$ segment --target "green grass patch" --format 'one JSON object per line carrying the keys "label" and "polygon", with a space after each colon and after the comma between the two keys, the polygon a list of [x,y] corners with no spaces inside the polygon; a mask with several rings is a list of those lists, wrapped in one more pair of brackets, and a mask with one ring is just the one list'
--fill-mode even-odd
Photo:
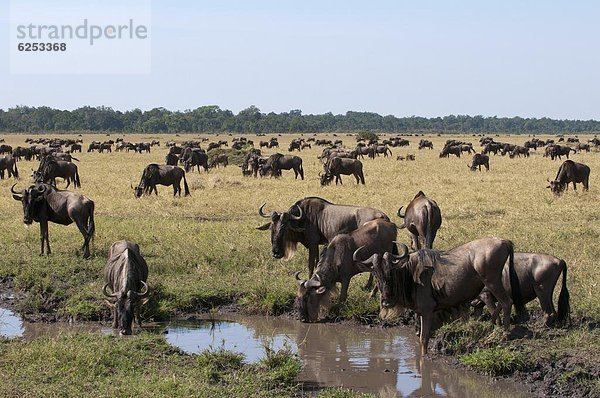
{"label": "green grass patch", "polygon": [[526,357],[522,352],[505,347],[492,347],[494,348],[481,349],[469,354],[466,354],[459,357],[459,361],[463,364],[477,371],[493,376],[497,376],[509,374],[515,371],[524,369],[527,365]]}

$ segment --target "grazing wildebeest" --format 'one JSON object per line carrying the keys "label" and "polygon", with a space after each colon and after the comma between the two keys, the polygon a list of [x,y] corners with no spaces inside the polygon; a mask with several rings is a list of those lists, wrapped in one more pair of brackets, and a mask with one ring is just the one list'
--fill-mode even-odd
{"label": "grazing wildebeest", "polygon": [[304,172],[302,164],[302,160],[300,157],[293,155],[285,155],[277,153],[270,156],[263,166],[263,172],[266,172],[270,171],[272,176],[277,177],[281,177],[281,170],[288,170],[293,169],[295,176],[296,180],[299,174],[302,180],[304,180]]}
{"label": "grazing wildebeest", "polygon": [[490,142],[485,145],[483,150],[482,152],[483,154],[494,153],[494,155],[497,155],[498,151],[502,150],[501,149],[501,144],[493,142]]}
{"label": "grazing wildebeest", "polygon": [[84,259],[90,256],[89,243],[95,232],[94,213],[94,202],[81,194],[57,189],[50,185],[38,182],[19,193],[13,190],[16,184],[11,187],[11,191],[15,200],[22,202],[24,215],[23,222],[27,225],[31,225],[33,221],[40,222],[41,248],[40,256],[44,254],[44,242],[46,242],[46,253],[51,255],[48,233],[48,221],[63,225],[69,225],[74,222],[84,237],[84,242],[82,247]]}
{"label": "grazing wildebeest", "polygon": [[46,156],[41,162],[38,170],[35,174],[38,181],[56,186],[56,177],[63,178],[67,183],[66,188],[68,188],[73,181],[75,188],[80,188],[81,186],[77,165],[71,162],[59,160],[55,160],[53,156]]}
{"label": "grazing wildebeest", "polygon": [[347,234],[355,230],[365,222],[376,219],[383,219],[390,222],[388,215],[379,210],[366,207],[343,205],[336,205],[317,197],[308,197],[296,202],[284,213],[273,212],[267,215],[263,213],[264,203],[259,209],[259,216],[270,219],[269,222],[257,228],[258,230],[271,230],[272,255],[276,259],[291,259],[294,255],[299,242],[309,250],[308,262],[309,276],[311,278],[316,263],[320,244],[325,244],[339,234]]}
{"label": "grazing wildebeest", "polygon": [[[514,268],[517,275],[523,304],[530,302],[537,297],[541,308],[545,315],[545,326],[550,326],[556,321],[563,323],[568,320],[570,311],[569,294],[567,287],[567,266],[564,260],[546,254],[530,253],[514,253]],[[491,314],[496,311],[496,299],[488,289],[484,288],[477,299],[472,302],[473,306],[481,308],[485,303]],[[553,292],[561,272],[563,276],[561,289],[558,301],[558,313],[553,304]],[[508,293],[512,294],[510,283],[508,263],[504,267],[502,280],[504,288]],[[527,317],[526,310],[523,306],[520,316],[523,321]]]}
{"label": "grazing wildebeest", "polygon": [[515,146],[513,150],[510,152],[509,156],[510,158],[519,157],[522,155],[525,157],[529,157],[530,156],[529,152],[529,148],[524,147],[520,146]]}
{"label": "grazing wildebeest", "polygon": [[421,139],[419,143],[418,149],[422,149],[426,148],[433,149],[433,144],[431,141],[423,139]]}
{"label": "grazing wildebeest", "polygon": [[295,150],[301,151],[301,142],[299,141],[294,140],[289,144],[288,151],[291,152]]}
{"label": "grazing wildebeest", "polygon": [[15,161],[20,161],[22,157],[29,161],[33,158],[33,152],[30,148],[26,148],[22,147],[19,146],[14,149],[12,153],[12,157],[13,157]]}
{"label": "grazing wildebeest", "polygon": [[135,144],[135,148],[136,152],[141,154],[144,150],[147,153],[151,153],[151,147],[150,143],[144,142],[146,143],[139,143]]}
{"label": "grazing wildebeest", "polygon": [[555,180],[551,181],[548,178],[549,186],[547,186],[554,194],[559,195],[565,190],[568,189],[568,184],[572,181],[574,190],[576,190],[576,183],[582,183],[584,191],[589,190],[589,179],[590,169],[587,165],[570,160],[566,160],[561,165],[556,176]]}
{"label": "grazing wildebeest", "polygon": [[228,155],[224,154],[215,154],[213,155],[212,155],[209,161],[209,167],[212,168],[219,167],[219,165],[222,165],[223,167],[227,167],[228,163]]}
{"label": "grazing wildebeest", "polygon": [[185,175],[185,171],[179,167],[175,166],[153,164],[149,164],[144,170],[140,182],[138,186],[134,188],[135,197],[139,198],[144,194],[151,194],[152,190],[158,196],[156,185],[173,186],[173,196],[177,195],[181,196],[181,178],[184,182],[185,196],[189,196],[190,194]]}
{"label": "grazing wildebeest", "polygon": [[324,174],[320,174],[320,180],[321,186],[328,185],[333,180],[334,176],[336,185],[339,183],[342,184],[341,175],[354,175],[357,184],[361,183],[365,186],[365,181],[363,171],[363,166],[361,160],[347,158],[333,157],[324,167]]}
{"label": "grazing wildebeest", "polygon": [[191,151],[189,158],[185,162],[185,171],[190,172],[196,165],[198,173],[200,170],[201,165],[206,172],[209,168],[208,160],[208,156],[206,153],[199,151]]}
{"label": "grazing wildebeest", "polygon": [[19,177],[16,162],[14,158],[10,155],[7,155],[0,159],[0,179],[4,179],[5,173],[5,169],[8,173],[8,178],[13,177],[16,179]]}
{"label": "grazing wildebeest", "polygon": [[220,143],[216,142],[210,142],[208,146],[207,151],[210,151],[214,149],[220,149],[221,145]]}
{"label": "grazing wildebeest", "polygon": [[[421,325],[420,336],[421,354],[426,355],[430,335],[450,316],[456,315],[455,310],[476,298],[484,287],[488,288],[498,300],[500,305],[492,315],[492,323],[496,323],[500,310],[503,309],[503,325],[506,330],[510,325],[510,314],[513,301],[518,309],[523,307],[517,278],[513,264],[513,246],[511,241],[493,237],[473,241],[446,252],[442,252],[429,249],[422,249],[409,255],[407,246],[402,245],[401,255],[386,253],[382,256],[376,253],[362,263],[375,275],[381,296],[381,306],[380,317],[384,319],[397,314],[405,308],[413,309],[420,317]],[[509,261],[509,274],[513,295],[512,300],[505,290],[502,283],[502,275],[504,264]],[[353,257],[358,262],[358,248]]]}
{"label": "grazing wildebeest", "polygon": [[171,153],[167,153],[165,160],[166,165],[177,166],[179,159],[176,155]]}
{"label": "grazing wildebeest", "polygon": [[89,144],[87,152],[92,152],[95,150],[100,150],[101,148],[101,143],[99,142],[93,141],[93,142]]}
{"label": "grazing wildebeest", "polygon": [[478,170],[481,171],[481,165],[485,166],[486,170],[489,171],[489,156],[484,154],[474,154],[473,157],[471,165],[466,164],[470,169],[472,171]]}
{"label": "grazing wildebeest", "polygon": [[364,155],[366,155],[370,158],[374,159],[375,155],[375,152],[373,148],[362,145],[357,145],[357,146],[354,151],[357,155],[357,157],[359,156],[364,159]]}
{"label": "grazing wildebeest", "polygon": [[587,152],[591,151],[590,150],[590,145],[586,143],[577,143],[575,147],[575,152],[579,151],[580,153],[585,150]]}
{"label": "grazing wildebeest", "polygon": [[300,272],[295,273],[298,285],[296,304],[300,319],[304,322],[316,322],[325,315],[331,302],[331,294],[336,291],[336,283],[341,283],[340,302],[346,302],[349,284],[352,277],[357,274],[365,271],[364,267],[357,266],[353,259],[353,253],[360,247],[364,247],[365,252],[382,254],[392,250],[397,233],[396,225],[383,219],[376,219],[365,223],[355,230],[347,234],[337,234],[323,250],[320,256],[315,273],[307,280],[300,280],[298,276]]}
{"label": "grazing wildebeest", "polygon": [[452,154],[460,158],[461,154],[461,147],[459,146],[445,146],[439,155],[440,158],[444,157],[448,157],[449,159],[449,155]]}
{"label": "grazing wildebeest", "polygon": [[475,153],[475,151],[472,146],[472,144],[461,144],[460,146],[461,152],[474,153]]}
{"label": "grazing wildebeest", "polygon": [[532,141],[526,141],[523,146],[525,148],[537,150],[539,144],[537,143],[540,141],[536,141],[530,140]]}
{"label": "grazing wildebeest", "polygon": [[573,148],[566,146],[556,145],[552,145],[550,151],[550,155],[552,160],[556,159],[557,157],[560,161],[561,160],[561,156],[565,155],[569,160],[569,155],[571,151],[576,152]]}
{"label": "grazing wildebeest", "polygon": [[269,145],[269,142],[267,141],[260,141],[259,144],[259,148],[267,147],[268,149]]}
{"label": "grazing wildebeest", "polygon": [[433,244],[438,230],[441,226],[442,220],[441,212],[436,202],[428,197],[420,190],[407,207],[404,215],[401,214],[402,205],[397,212],[398,217],[403,218],[405,222],[399,228],[405,228],[410,232],[412,244],[412,249],[416,250],[424,248],[433,248]]}
{"label": "grazing wildebeest", "polygon": [[12,146],[4,144],[3,144],[1,145],[0,146],[0,154],[12,154],[13,150]]}
{"label": "grazing wildebeest", "polygon": [[147,301],[149,290],[147,283],[148,273],[148,268],[137,244],[126,240],[122,240],[113,243],[109,249],[107,262],[104,271],[104,282],[103,293],[108,298],[107,302],[112,310],[113,321],[112,328],[118,329],[121,335],[132,335],[132,324],[135,317],[140,328],[141,326],[140,307]]}
{"label": "grazing wildebeest", "polygon": [[160,141],[158,140],[152,140],[150,144],[152,146],[160,146]]}

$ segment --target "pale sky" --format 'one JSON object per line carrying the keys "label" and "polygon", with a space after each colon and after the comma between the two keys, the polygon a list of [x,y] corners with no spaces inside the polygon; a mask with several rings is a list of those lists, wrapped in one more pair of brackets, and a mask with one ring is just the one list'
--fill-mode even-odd
{"label": "pale sky", "polygon": [[[121,110],[163,107],[173,110],[183,110],[211,104],[236,112],[254,104],[264,112],[279,112],[300,109],[305,113],[368,111],[399,116],[418,115],[428,117],[456,114],[589,119],[600,119],[600,24],[600,3],[589,1],[355,1],[342,0],[264,1],[260,0],[152,1],[152,67],[149,75],[10,75],[7,49],[0,51],[0,109],[17,105],[48,106],[63,109],[102,105]],[[0,0],[0,46],[8,47],[8,0]]]}

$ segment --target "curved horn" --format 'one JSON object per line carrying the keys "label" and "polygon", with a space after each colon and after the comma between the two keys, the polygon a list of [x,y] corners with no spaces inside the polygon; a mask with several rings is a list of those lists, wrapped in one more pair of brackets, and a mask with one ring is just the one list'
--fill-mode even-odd
{"label": "curved horn", "polygon": [[145,298],[148,296],[149,290],[147,283],[143,281],[139,281],[142,283],[143,287],[143,291],[137,292],[138,297],[141,298]]}
{"label": "curved horn", "polygon": [[260,216],[264,218],[271,218],[273,212],[267,215],[268,214],[264,214],[263,209],[266,204],[266,202],[260,206],[260,207],[258,211]]}
{"label": "curved horn", "polygon": [[293,220],[301,220],[303,216],[303,212],[301,208],[297,205],[294,206],[299,210],[299,215],[297,216],[293,215],[290,211],[290,218]]}
{"label": "curved horn", "polygon": [[302,280],[299,276],[299,275],[301,272],[302,271],[297,271],[294,275],[298,285],[301,286],[304,284],[305,280]]}
{"label": "curved horn", "polygon": [[[399,253],[400,254],[393,256],[397,259],[401,259],[407,257],[409,253],[409,249],[408,248],[405,244],[397,242],[398,241],[393,241],[393,243],[397,246]],[[399,249],[401,248],[402,250]]]}
{"label": "curved horn", "polygon": [[321,281],[320,276],[316,273],[315,273],[312,278],[305,282],[305,287],[307,288],[316,287],[320,287],[321,285]]}
{"label": "curved horn", "polygon": [[38,189],[39,193],[42,194],[46,191],[46,187],[47,188],[45,184],[41,184],[41,189]]}
{"label": "curved horn", "polygon": [[401,210],[403,206],[402,206],[398,209],[397,213],[398,217],[403,218],[404,218],[404,215],[401,214]]}
{"label": "curved horn", "polygon": [[108,297],[116,298],[117,296],[117,294],[113,292],[112,294],[111,294],[107,292],[107,287],[108,289],[109,285],[108,283],[104,285],[103,290],[104,295]]}
{"label": "curved horn", "polygon": [[21,193],[14,191],[14,187],[18,184],[16,183],[12,185],[10,189],[12,194],[19,195],[21,195]]}

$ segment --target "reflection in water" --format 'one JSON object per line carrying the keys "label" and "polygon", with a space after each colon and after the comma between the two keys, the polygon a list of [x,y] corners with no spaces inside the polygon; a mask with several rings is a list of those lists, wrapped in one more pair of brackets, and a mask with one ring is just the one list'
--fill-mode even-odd
{"label": "reflection in water", "polygon": [[[342,386],[358,391],[374,393],[382,397],[523,397],[528,395],[509,382],[495,382],[489,379],[461,369],[455,369],[441,361],[433,361],[420,358],[417,338],[411,328],[377,328],[359,327],[334,324],[306,324],[290,319],[267,317],[248,317],[225,315],[218,321],[203,320],[192,322],[177,322],[158,324],[144,329],[164,333],[169,343],[189,353],[196,353],[208,349],[225,349],[243,353],[249,362],[255,362],[265,356],[265,345],[275,350],[286,346],[296,352],[304,364],[300,379],[307,389],[330,386]],[[65,324],[21,323],[19,317],[7,310],[0,309],[0,336],[21,336],[29,340],[40,336],[55,335],[83,332],[110,333],[111,329],[93,323]]]}

